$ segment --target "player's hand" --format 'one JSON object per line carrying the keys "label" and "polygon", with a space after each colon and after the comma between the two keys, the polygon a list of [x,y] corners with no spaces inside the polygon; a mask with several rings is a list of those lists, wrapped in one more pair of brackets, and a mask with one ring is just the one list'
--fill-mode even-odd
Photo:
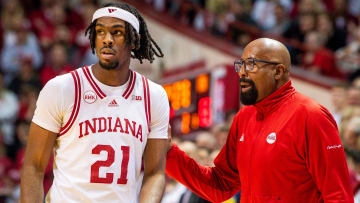
{"label": "player's hand", "polygon": [[172,140],[171,131],[171,127],[169,123],[168,128],[168,151],[171,149],[172,145]]}

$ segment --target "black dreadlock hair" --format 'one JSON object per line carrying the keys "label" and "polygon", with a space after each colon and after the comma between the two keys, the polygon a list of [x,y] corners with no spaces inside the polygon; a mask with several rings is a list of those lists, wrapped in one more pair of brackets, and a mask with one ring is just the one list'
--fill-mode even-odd
{"label": "black dreadlock hair", "polygon": [[[158,57],[163,57],[164,55],[160,48],[151,36],[147,28],[147,26],[143,18],[138,10],[132,6],[126,3],[122,2],[111,2],[103,5],[100,7],[117,7],[125,10],[131,13],[138,19],[140,27],[138,35],[136,31],[129,23],[125,21],[126,41],[127,45],[133,46],[131,57],[138,59],[142,64],[142,60],[145,59],[149,60],[151,64],[154,60],[154,54]],[[85,31],[85,37],[89,32],[89,37],[91,48],[93,53],[95,53],[95,39],[96,35],[95,28],[97,19],[90,24]]]}

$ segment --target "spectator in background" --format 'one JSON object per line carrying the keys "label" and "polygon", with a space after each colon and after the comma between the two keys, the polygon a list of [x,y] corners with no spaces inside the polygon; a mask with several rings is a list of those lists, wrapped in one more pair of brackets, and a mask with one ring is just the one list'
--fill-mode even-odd
{"label": "spectator in background", "polygon": [[261,29],[266,30],[267,30],[275,26],[276,20],[274,12],[275,10],[275,0],[258,0],[254,2],[253,8],[251,14],[252,18],[254,19]]}
{"label": "spectator in background", "polygon": [[41,83],[43,86],[51,79],[59,75],[64,74],[73,70],[73,66],[69,65],[67,56],[66,47],[61,43],[54,43],[49,49],[49,57],[48,57],[50,60],[46,62],[46,64],[41,71],[40,76]]}
{"label": "spectator in background", "polygon": [[340,135],[343,135],[347,127],[347,125],[352,118],[356,116],[360,116],[360,89],[359,87],[351,86],[347,89],[347,97],[346,104],[342,112],[342,117],[340,127],[339,126]]}
{"label": "spectator in background", "polygon": [[[284,33],[284,37],[295,40],[299,42],[304,42],[305,36],[310,32],[314,30],[315,30],[316,21],[316,17],[314,13],[306,12],[308,13],[301,13],[298,18],[292,22],[288,28]],[[291,59],[294,64],[300,64],[302,61],[301,56],[303,52],[303,51],[302,47],[289,47],[291,55]]]}
{"label": "spectator in background", "polygon": [[348,85],[345,83],[338,83],[334,85],[331,90],[331,98],[334,109],[332,113],[333,116],[335,120],[338,125],[339,126],[341,122],[342,114],[344,109],[347,104],[347,91]]}
{"label": "spectator in background", "polygon": [[351,86],[348,90],[347,95],[348,95],[347,100],[348,105],[355,106],[360,106],[360,87]]}
{"label": "spectator in background", "polygon": [[36,108],[36,101],[39,93],[39,89],[35,88],[31,86],[23,86],[19,94],[19,111],[17,117],[20,120],[24,120],[30,122],[33,116],[35,108]]}
{"label": "spectator in background", "polygon": [[208,132],[201,132],[196,136],[195,141],[198,148],[204,148],[210,151],[214,149],[215,149],[216,141],[214,135]]}
{"label": "spectator in background", "polygon": [[[171,0],[173,1],[169,1],[168,4],[168,13],[171,15],[176,18],[179,14],[179,11],[181,6],[182,0]],[[149,0],[145,0],[147,1]]]}
{"label": "spectator in background", "polygon": [[[3,27],[3,29],[8,30],[12,30],[13,26],[13,20],[11,20],[15,17],[24,17],[25,15],[25,14],[24,10],[19,1],[20,0],[6,0],[1,10],[1,23]],[[8,41],[10,39],[8,39],[4,41]]]}
{"label": "spectator in background", "polygon": [[[75,33],[71,33],[70,29],[66,26],[63,23],[62,25],[58,25],[56,28],[55,37],[52,41],[52,45],[54,43],[58,43],[63,44],[66,50],[66,53],[67,63],[72,64],[73,64],[74,67],[78,67],[82,60],[80,51],[79,49],[73,41],[75,36],[71,36]],[[51,48],[51,46],[47,48]]]}
{"label": "spectator in background", "polygon": [[350,150],[357,151],[357,153],[360,153],[360,139],[359,141],[360,135],[360,117],[358,116],[354,116],[349,122],[347,126],[343,136],[344,142],[344,146],[345,146]]}
{"label": "spectator in background", "polygon": [[290,14],[291,17],[294,18],[298,17],[302,13],[316,13],[324,11],[325,8],[323,2],[320,0],[297,0],[296,2],[295,0],[292,8]]}
{"label": "spectator in background", "polygon": [[249,33],[249,30],[245,28],[241,25],[239,27],[239,23],[243,23],[252,27],[256,29],[257,31],[258,27],[258,26],[255,20],[254,20],[250,14],[251,8],[251,2],[247,1],[248,0],[239,1],[232,0],[230,3],[229,9],[230,9],[233,16],[233,20],[230,22],[229,26],[229,30],[230,36],[232,41],[240,47],[244,47],[252,38],[253,33]]}
{"label": "spectator in background", "polygon": [[36,72],[35,71],[32,65],[31,60],[23,60],[19,71],[15,76],[8,86],[9,89],[18,95],[20,93],[24,86],[30,86],[34,88],[40,89],[42,86],[40,82],[38,73]]}
{"label": "spectator in background", "polygon": [[317,17],[317,24],[316,29],[319,33],[321,35],[325,38],[326,41],[325,46],[331,50],[334,51],[338,50],[340,48],[344,47],[346,44],[346,34],[347,34],[345,30],[340,30],[335,27],[333,22],[328,13],[322,12],[324,13],[320,13]]}
{"label": "spectator in background", "polygon": [[11,159],[7,156],[6,149],[6,145],[3,143],[1,131],[0,133],[0,202],[5,202],[12,193],[14,188],[14,183],[11,178],[10,179],[9,173],[12,167],[12,163]]}
{"label": "spectator in background", "polygon": [[251,11],[252,16],[260,27],[264,30],[267,30],[275,26],[276,22],[275,9],[277,4],[281,5],[286,11],[284,12],[288,12],[292,6],[292,1],[290,0],[258,0],[254,2],[252,13]]}
{"label": "spectator in background", "polygon": [[348,0],[347,9],[350,15],[353,16],[360,16],[360,1],[356,0]]}
{"label": "spectator in background", "polygon": [[354,36],[352,40],[353,41],[348,42],[348,44],[344,47],[335,52],[337,64],[339,68],[344,74],[349,75],[353,74],[354,73],[358,70],[360,69],[360,27],[358,27],[354,30],[353,35]]}
{"label": "spectator in background", "polygon": [[208,25],[207,24],[207,16],[208,16],[206,12],[207,11],[201,10],[203,9],[198,9],[194,18],[193,26],[196,31],[204,31],[206,30]]}
{"label": "spectator in background", "polygon": [[356,88],[360,88],[360,77],[356,77],[352,82],[352,85]]}
{"label": "spectator in background", "polygon": [[12,79],[18,73],[21,66],[24,61],[31,61],[33,67],[36,69],[40,68],[43,61],[43,58],[41,50],[36,37],[33,33],[30,32],[24,23],[25,19],[20,16],[14,16],[12,20],[14,31],[14,41],[12,42],[8,41],[6,42],[2,52],[1,57],[2,68],[5,73],[5,82],[8,84]]}
{"label": "spectator in background", "polygon": [[335,57],[334,53],[324,46],[326,42],[324,36],[320,35],[320,33],[314,31],[307,34],[305,38],[306,51],[304,55],[304,59],[303,62],[305,67],[309,70],[323,75],[340,78],[343,78],[343,75],[338,70],[336,66]]}
{"label": "spectator in background", "polygon": [[15,139],[14,138],[14,132],[15,128],[14,123],[17,118],[18,108],[18,100],[15,94],[12,92],[6,89],[5,85],[4,87],[3,75],[0,70],[0,125],[0,129],[2,136],[1,140],[8,146],[13,144]]}
{"label": "spectator in background", "polygon": [[82,60],[79,66],[84,66],[88,64],[95,64],[98,60],[96,56],[92,51],[90,48],[88,41],[88,36],[84,35],[86,29],[86,25],[90,24],[91,20],[92,20],[92,16],[91,14],[95,12],[96,8],[96,6],[90,3],[83,5],[83,9],[79,10],[79,12],[83,19],[84,23],[83,27],[82,28],[77,34],[75,41],[76,46],[79,48],[81,57],[82,55]]}
{"label": "spectator in background", "polygon": [[30,14],[30,17],[33,28],[36,32],[39,37],[40,44],[45,50],[56,40],[57,36],[57,32],[60,26],[65,26],[69,31],[69,35],[73,41],[79,28],[81,28],[81,16],[69,8],[66,8],[66,4],[59,1],[42,1],[45,5],[39,10],[35,11]]}
{"label": "spectator in background", "polygon": [[347,26],[348,22],[354,19],[354,17],[350,15],[350,14],[347,9],[348,1],[349,0],[334,0],[334,9],[336,9],[332,12],[334,17],[335,28],[339,30],[347,31]]}
{"label": "spectator in background", "polygon": [[[49,32],[53,32],[53,23],[52,23],[54,16],[53,10],[54,1],[45,0],[41,0],[41,5],[38,10],[35,10],[30,13],[29,18],[31,22],[32,28],[35,32],[36,34],[39,38],[40,43],[43,48],[46,48],[50,43],[49,35],[50,36]],[[60,18],[57,20],[59,21],[63,20],[60,15]]]}
{"label": "spectator in background", "polygon": [[288,14],[283,5],[279,3],[275,3],[274,14],[275,18],[275,22],[273,26],[268,29],[267,32],[270,34],[274,34],[280,36],[287,30],[290,25],[289,15]]}
{"label": "spectator in background", "polygon": [[215,137],[216,141],[215,149],[221,149],[225,143],[226,141],[229,130],[229,127],[225,125],[221,125],[214,127],[213,132],[213,133]]}
{"label": "spectator in background", "polygon": [[210,32],[215,35],[220,36],[224,36],[228,29],[228,24],[226,16],[227,16],[228,6],[228,1],[218,0],[209,0],[207,1],[206,2],[206,9],[213,15],[212,22],[210,26]]}

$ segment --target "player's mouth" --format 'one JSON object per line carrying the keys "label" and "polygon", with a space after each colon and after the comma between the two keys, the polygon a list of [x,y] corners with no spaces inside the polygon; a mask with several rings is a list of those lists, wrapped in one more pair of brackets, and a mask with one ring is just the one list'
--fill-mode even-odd
{"label": "player's mouth", "polygon": [[115,56],[115,52],[114,52],[110,50],[103,50],[102,52],[101,50],[101,55],[103,59],[110,59],[114,57]]}

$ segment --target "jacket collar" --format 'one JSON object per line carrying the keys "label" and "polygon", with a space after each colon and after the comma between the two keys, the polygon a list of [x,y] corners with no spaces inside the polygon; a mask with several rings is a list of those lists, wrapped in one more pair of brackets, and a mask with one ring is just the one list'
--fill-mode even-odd
{"label": "jacket collar", "polygon": [[254,105],[257,111],[257,120],[263,120],[265,116],[266,116],[277,109],[295,93],[295,90],[291,83],[291,81],[289,81],[283,85],[274,92],[259,102]]}

